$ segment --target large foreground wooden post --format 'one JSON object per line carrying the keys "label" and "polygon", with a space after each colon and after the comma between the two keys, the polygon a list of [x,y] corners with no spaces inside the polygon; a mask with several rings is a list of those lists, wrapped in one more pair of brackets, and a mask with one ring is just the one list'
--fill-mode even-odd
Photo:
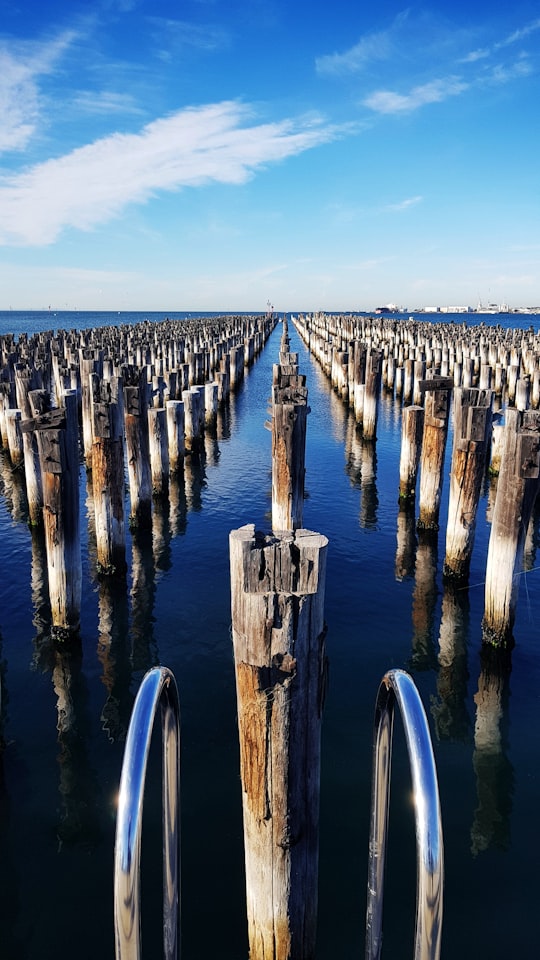
{"label": "large foreground wooden post", "polygon": [[252,524],[230,533],[232,627],[236,675],[245,851],[247,908],[250,960],[310,960],[314,959],[317,907],[320,756],[320,728],[326,676],[324,598],[327,538],[302,529],[281,538],[256,534]]}
{"label": "large foreground wooden post", "polygon": [[485,593],[485,608],[483,622],[483,643],[502,651],[511,649],[513,645],[512,635],[519,584],[519,577],[522,567],[524,545],[529,521],[539,489],[540,465],[540,413],[532,410],[522,411],[507,408],[505,416],[504,442],[487,557]]}
{"label": "large foreground wooden post", "polygon": [[446,541],[446,549],[443,573],[445,578],[463,582],[468,577],[473,547],[477,512],[482,482],[484,477],[492,427],[492,391],[473,388],[456,388],[454,400],[454,435]]}

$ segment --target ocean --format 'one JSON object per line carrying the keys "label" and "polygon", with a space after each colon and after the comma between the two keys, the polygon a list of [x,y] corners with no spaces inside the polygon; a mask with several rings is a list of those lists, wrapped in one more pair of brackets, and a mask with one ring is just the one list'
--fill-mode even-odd
{"label": "ocean", "polygon": [[[271,500],[271,436],[264,427],[281,332],[279,324],[240,388],[220,414],[216,437],[209,437],[165,506],[155,509],[152,535],[143,543],[128,542],[127,582],[105,585],[96,575],[92,519],[85,470],[80,474],[83,565],[81,649],[61,656],[51,645],[43,572],[43,543],[28,530],[20,488],[0,450],[0,539],[3,549],[0,584],[0,655],[3,751],[0,757],[0,960],[114,959],[112,887],[115,809],[127,725],[136,692],[147,668],[159,662],[172,668],[179,686],[182,720],[182,921],[184,958],[247,958],[242,828],[234,673],[230,627],[228,532],[248,523],[269,531]],[[441,582],[451,437],[448,442],[439,536],[405,568],[397,562],[400,402],[382,393],[376,444],[364,444],[351,416],[289,323],[290,338],[309,391],[304,526],[329,537],[325,609],[330,670],[322,737],[318,960],[358,956],[364,949],[373,713],[378,684],[387,668],[400,667],[410,671],[422,698],[432,733],[442,806],[446,870],[442,957],[494,959],[532,955],[538,940],[538,843],[536,821],[540,800],[540,697],[538,519],[520,583],[511,674],[504,683],[486,688],[480,655],[484,580],[493,486],[485,479],[468,588],[452,596]],[[397,960],[412,951],[416,886],[414,830],[407,759],[400,721],[396,716],[384,931],[384,959]],[[146,957],[160,956],[161,873],[160,780],[158,750],[153,749],[145,807],[143,847],[143,950]],[[192,313],[64,313],[8,311],[0,314],[0,335],[92,327],[198,316]],[[441,321],[540,329],[538,315],[459,315]]]}

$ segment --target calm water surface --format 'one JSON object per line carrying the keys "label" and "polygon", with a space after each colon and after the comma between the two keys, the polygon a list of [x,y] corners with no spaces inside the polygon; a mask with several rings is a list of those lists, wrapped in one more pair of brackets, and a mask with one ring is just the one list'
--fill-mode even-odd
{"label": "calm water surface", "polygon": [[[90,493],[81,470],[81,518],[84,582],[81,651],[60,656],[49,644],[43,543],[26,526],[22,492],[4,460],[0,460],[0,534],[3,550],[0,590],[0,655],[5,749],[0,761],[0,960],[76,957],[113,960],[112,874],[116,796],[131,705],[145,670],[157,662],[170,666],[178,679],[182,714],[183,951],[185,958],[247,959],[240,786],[229,603],[228,532],[250,521],[268,531],[270,504],[270,433],[263,428],[281,333],[279,325],[196,461],[186,465],[184,483],[171,488],[170,504],[155,511],[152,537],[129,544],[128,581],[106,586],[95,577]],[[380,677],[391,666],[411,671],[429,716],[439,777],[445,838],[446,878],[443,957],[465,960],[533,955],[538,941],[540,758],[539,574],[533,542],[521,582],[511,676],[502,684],[487,683],[480,660],[483,585],[492,493],[488,482],[482,498],[469,589],[452,596],[441,586],[447,482],[438,541],[417,545],[413,533],[397,553],[400,410],[394,399],[382,396],[376,445],[363,444],[352,420],[291,326],[291,341],[309,389],[305,526],[329,536],[326,598],[330,683],[323,721],[322,790],[318,959],[354,958],[363,954],[373,706]],[[388,878],[385,902],[385,959],[412,955],[415,884],[414,835],[405,749],[398,719],[394,754]],[[146,802],[143,850],[144,956],[159,957],[160,871],[160,777],[156,750]],[[96,326],[139,320],[138,315],[35,315],[2,314],[0,332]],[[538,318],[512,318],[508,325],[537,326]]]}

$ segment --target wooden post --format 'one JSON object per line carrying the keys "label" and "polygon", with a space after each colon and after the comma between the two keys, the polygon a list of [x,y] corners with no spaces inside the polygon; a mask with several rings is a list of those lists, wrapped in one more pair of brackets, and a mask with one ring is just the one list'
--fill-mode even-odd
{"label": "wooden post", "polygon": [[40,415],[32,424],[37,433],[43,483],[44,523],[48,568],[49,590],[52,618],[52,634],[58,641],[65,641],[77,634],[79,629],[82,585],[82,571],[79,520],[79,467],[77,399],[75,390],[64,394],[65,407]]}
{"label": "wooden post", "polygon": [[292,531],[302,526],[304,494],[306,432],[308,408],[307,403],[307,390],[305,386],[305,377],[297,375],[283,375],[273,387],[272,420],[271,424],[272,438],[272,528],[274,532]]}
{"label": "wooden post", "polygon": [[492,426],[492,406],[493,396],[491,390],[457,388],[455,392],[454,407],[454,440],[451,472],[445,559],[443,569],[443,577],[460,581],[467,580],[474,542],[478,504],[482,483],[484,479]]}
{"label": "wooden post", "polygon": [[21,429],[22,413],[20,409],[8,408],[5,413],[6,417],[6,433],[9,453],[11,464],[13,468],[21,468],[24,463],[24,453],[22,433]]}
{"label": "wooden post", "polygon": [[504,442],[487,557],[484,618],[482,623],[483,643],[500,650],[510,650],[514,644],[513,629],[525,538],[529,520],[539,488],[540,464],[540,413],[531,410],[523,411],[507,408]]}
{"label": "wooden post", "polygon": [[421,459],[418,529],[438,529],[438,524],[443,478],[443,470],[449,419],[449,394],[454,382],[443,378],[434,378],[423,382],[425,393],[425,412]]}
{"label": "wooden post", "polygon": [[422,446],[422,440],[424,425],[424,408],[420,406],[409,406],[402,409],[402,417],[401,446],[399,473],[400,477],[399,492],[399,502],[412,502],[415,498],[418,471]]}
{"label": "wooden post", "polygon": [[230,533],[231,600],[240,746],[240,765],[244,826],[248,931],[250,960],[312,960],[315,955],[317,904],[320,756],[320,730],[326,678],[324,598],[327,539],[321,535],[301,530],[280,539],[256,534],[252,524]]}
{"label": "wooden post", "polygon": [[363,405],[363,417],[362,421],[364,438],[368,440],[374,440],[376,435],[378,404],[381,380],[382,352],[378,350],[370,349],[367,356],[366,367],[364,400]]}
{"label": "wooden post", "polygon": [[[22,430],[24,461],[24,468],[29,514],[29,523],[31,527],[39,527],[43,521],[42,511],[43,503],[42,482],[37,439],[33,430],[27,431]],[[15,373],[17,404],[21,410],[23,422],[32,419],[33,415],[29,397],[30,391],[37,387],[38,376],[35,370],[29,370],[19,365]]]}
{"label": "wooden post", "polygon": [[184,405],[183,401],[177,400],[170,400],[166,402],[168,447],[169,459],[169,469],[172,477],[182,471],[184,461],[185,449],[184,426]]}
{"label": "wooden post", "polygon": [[164,407],[150,408],[148,412],[149,424],[149,445],[152,493],[153,498],[165,497],[168,491],[169,471],[168,440],[166,412]]}
{"label": "wooden post", "polygon": [[112,377],[110,381],[103,380],[96,374],[89,374],[93,444],[91,462],[98,572],[105,575],[124,575],[127,568],[125,551],[126,547],[124,497],[124,454],[123,441],[124,431],[123,388],[121,378]]}
{"label": "wooden post", "polygon": [[124,408],[126,449],[131,508],[129,523],[132,529],[151,529],[152,505],[152,493],[149,450],[148,423],[148,389],[145,376],[140,376],[138,386],[125,386],[124,391]]}

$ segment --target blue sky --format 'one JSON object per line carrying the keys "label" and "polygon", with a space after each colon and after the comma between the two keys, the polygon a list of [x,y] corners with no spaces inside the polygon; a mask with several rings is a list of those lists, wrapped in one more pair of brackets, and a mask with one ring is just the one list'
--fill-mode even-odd
{"label": "blue sky", "polygon": [[479,300],[523,306],[540,304],[540,9],[536,1],[483,0],[407,5],[385,1],[369,5],[356,0],[84,0],[0,0],[0,309],[265,310],[269,301],[278,310],[370,310],[389,301],[411,309],[428,305],[476,305]]}

